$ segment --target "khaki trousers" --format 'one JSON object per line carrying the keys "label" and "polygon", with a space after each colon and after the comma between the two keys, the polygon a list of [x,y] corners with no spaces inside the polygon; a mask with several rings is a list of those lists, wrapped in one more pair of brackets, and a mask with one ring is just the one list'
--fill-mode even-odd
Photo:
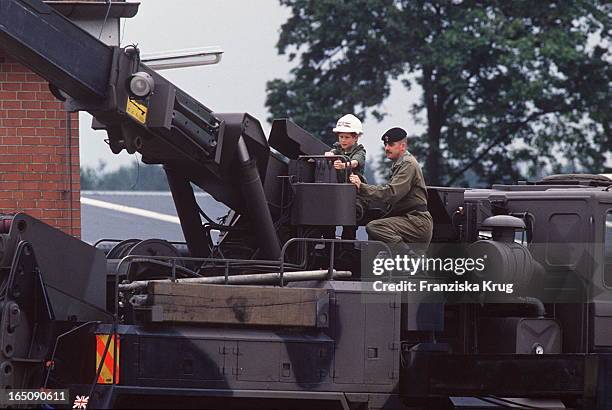
{"label": "khaki trousers", "polygon": [[388,243],[395,243],[420,244],[425,250],[432,239],[433,225],[432,217],[429,212],[416,212],[402,216],[398,216],[379,219],[370,222],[365,226],[370,240],[376,240]]}

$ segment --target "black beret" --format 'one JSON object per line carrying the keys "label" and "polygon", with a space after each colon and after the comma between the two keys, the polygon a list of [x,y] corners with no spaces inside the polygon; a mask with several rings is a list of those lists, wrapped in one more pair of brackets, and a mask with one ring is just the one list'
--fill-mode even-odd
{"label": "black beret", "polygon": [[407,132],[403,129],[398,127],[394,127],[385,132],[382,137],[382,142],[387,143],[396,142],[406,138],[407,134]]}

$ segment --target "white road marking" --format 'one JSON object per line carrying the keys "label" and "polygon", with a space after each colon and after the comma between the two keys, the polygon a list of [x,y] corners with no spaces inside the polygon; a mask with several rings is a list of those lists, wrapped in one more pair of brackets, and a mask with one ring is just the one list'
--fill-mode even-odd
{"label": "white road marking", "polygon": [[[80,194],[91,196],[95,195],[114,196],[160,196],[171,197],[171,191],[98,191],[82,190]],[[209,193],[197,191],[193,193],[197,197],[212,197]]]}
{"label": "white road marking", "polygon": [[83,204],[125,213],[172,223],[180,224],[180,219],[176,216],[161,213],[133,207],[111,203],[109,202],[89,198],[81,197],[80,202]]}
{"label": "white road marking", "polygon": [[[175,216],[161,213],[128,206],[116,204],[90,198],[81,197],[80,202],[83,204],[97,207],[116,211],[135,215],[172,223],[180,224],[179,218]],[[606,226],[608,229],[612,229],[612,221],[606,221]],[[202,196],[208,196],[210,195],[204,192]]]}

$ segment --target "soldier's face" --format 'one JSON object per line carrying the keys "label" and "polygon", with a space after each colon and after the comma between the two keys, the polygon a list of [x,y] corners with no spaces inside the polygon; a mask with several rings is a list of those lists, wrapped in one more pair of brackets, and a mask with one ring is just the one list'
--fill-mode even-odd
{"label": "soldier's face", "polygon": [[357,134],[353,133],[343,133],[343,132],[337,134],[339,143],[342,149],[345,150],[351,147],[356,144],[357,140]]}
{"label": "soldier's face", "polygon": [[401,157],[405,153],[406,149],[406,143],[402,141],[397,141],[395,142],[389,142],[384,144],[385,154],[387,158],[394,161]]}

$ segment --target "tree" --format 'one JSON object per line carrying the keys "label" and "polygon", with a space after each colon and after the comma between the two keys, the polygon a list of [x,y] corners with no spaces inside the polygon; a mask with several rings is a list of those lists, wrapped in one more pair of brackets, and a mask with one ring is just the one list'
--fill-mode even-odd
{"label": "tree", "polygon": [[118,190],[151,191],[167,191],[169,188],[166,176],[161,166],[138,163],[128,166],[122,166],[117,170],[109,172],[105,172],[105,164],[101,163],[96,169],[88,167],[82,167],[80,171],[81,177],[81,188],[84,190]]}
{"label": "tree", "polygon": [[406,88],[419,85],[423,92],[419,103],[405,109],[417,119],[424,118],[428,129],[412,143],[418,157],[425,159],[425,172],[429,184],[465,182],[465,171],[469,169],[483,182],[533,177],[544,171],[570,170],[601,172],[612,149],[612,115],[611,111],[612,53],[610,49],[612,30],[612,5],[600,0],[516,1],[332,0],[280,0],[281,4],[291,8],[292,15],[282,27],[277,47],[280,54],[288,54],[290,60],[299,62],[288,80],[275,79],[267,84],[267,106],[273,118],[287,116],[329,142],[329,122],[344,113],[354,112],[359,116],[380,119],[385,115],[378,108],[389,94],[391,79],[401,79]]}
{"label": "tree", "polygon": [[376,165],[372,159],[366,161],[365,165],[364,176],[367,182],[371,184],[376,184],[378,181],[375,171],[377,169]]}

